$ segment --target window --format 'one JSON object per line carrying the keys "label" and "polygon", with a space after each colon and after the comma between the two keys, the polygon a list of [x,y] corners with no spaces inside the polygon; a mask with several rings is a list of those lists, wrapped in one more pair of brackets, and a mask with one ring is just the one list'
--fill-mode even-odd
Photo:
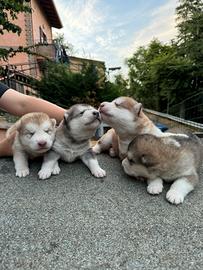
{"label": "window", "polygon": [[40,39],[40,43],[45,44],[47,44],[47,37],[45,33],[43,31],[41,26],[39,27]]}

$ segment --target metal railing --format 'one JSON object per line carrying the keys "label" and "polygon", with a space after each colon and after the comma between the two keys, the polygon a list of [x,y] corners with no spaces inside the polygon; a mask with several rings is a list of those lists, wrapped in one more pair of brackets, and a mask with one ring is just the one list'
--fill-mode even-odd
{"label": "metal railing", "polygon": [[25,64],[12,65],[8,65],[0,66],[0,81],[4,83],[10,87],[18,91],[28,95],[33,95],[38,96],[38,94],[36,90],[32,88],[31,80],[36,79],[36,77],[32,77],[30,74],[31,69],[32,70],[37,70],[37,63],[23,63]]}
{"label": "metal railing", "polygon": [[168,108],[167,114],[178,117],[182,119],[183,119],[199,123],[203,123],[203,90],[191,96],[179,103],[172,106]]}

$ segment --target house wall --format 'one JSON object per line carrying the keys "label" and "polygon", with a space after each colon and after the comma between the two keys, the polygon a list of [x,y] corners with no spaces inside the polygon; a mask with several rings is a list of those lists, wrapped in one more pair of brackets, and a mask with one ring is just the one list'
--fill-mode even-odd
{"label": "house wall", "polygon": [[[17,20],[14,20],[14,24],[15,23],[21,27],[22,31],[20,35],[20,36],[11,32],[4,31],[6,32],[3,33],[5,34],[0,36],[0,47],[4,48],[8,48],[12,47],[13,48],[17,48],[20,46],[25,46],[27,45],[26,40],[25,20],[25,15],[24,13],[20,13]],[[23,54],[18,54],[15,56],[9,59],[9,61],[7,62],[0,60],[0,65],[12,64],[19,63],[27,63],[28,61],[28,57],[27,55],[22,53]]]}
{"label": "house wall", "polygon": [[31,1],[31,5],[33,10],[32,14],[33,30],[33,37],[34,43],[38,43],[40,40],[40,33],[39,28],[40,26],[45,34],[46,34],[47,38],[49,44],[52,39],[52,32],[50,24],[45,14],[39,5],[39,1],[33,0]]}
{"label": "house wall", "polygon": [[[14,20],[14,22],[21,27],[22,31],[19,37],[16,33],[9,33],[5,32],[5,34],[0,37],[0,47],[7,48],[14,47],[12,48],[17,48],[21,46],[25,47],[34,45],[35,43],[39,43],[40,39],[40,33],[39,26],[42,30],[45,35],[46,35],[48,43],[50,43],[52,39],[52,31],[51,26],[44,12],[40,6],[40,1],[35,0],[31,0],[30,4],[32,9],[32,13],[20,13],[17,20]],[[35,76],[33,77],[40,78],[40,72],[39,67],[37,64],[37,60],[36,56],[28,55],[24,53],[17,53],[16,56],[9,58],[8,61],[4,61],[0,60],[0,65],[13,65],[19,70],[24,72],[25,74]]]}
{"label": "house wall", "polygon": [[96,66],[100,76],[104,76],[105,74],[105,63],[101,61],[89,59],[81,58],[77,57],[69,56],[69,62],[70,60],[69,67],[72,72],[80,72],[85,64],[94,64]]}

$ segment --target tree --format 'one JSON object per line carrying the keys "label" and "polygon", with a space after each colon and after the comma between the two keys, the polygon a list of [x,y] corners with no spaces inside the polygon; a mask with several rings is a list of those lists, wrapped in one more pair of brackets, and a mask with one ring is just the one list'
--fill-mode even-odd
{"label": "tree", "polygon": [[21,32],[22,31],[20,27],[14,23],[14,20],[17,19],[17,15],[21,12],[31,12],[31,8],[30,7],[26,2],[30,2],[30,0],[22,1],[24,0],[14,0],[16,1],[8,0],[0,0],[0,34],[4,35],[4,31],[12,32],[13,33],[17,33],[19,36]]}
{"label": "tree", "polygon": [[146,107],[157,110],[166,110],[167,105],[180,101],[190,93],[191,89],[190,87],[192,78],[191,73],[191,61],[184,57],[177,54],[177,46],[174,44],[167,45],[161,44],[161,42],[157,40],[153,40],[147,47],[140,47],[128,61],[129,71],[130,90],[134,97],[143,103]]}
{"label": "tree", "polygon": [[155,65],[152,66],[152,62],[162,53],[167,51],[169,49],[163,45],[157,40],[153,40],[148,47],[139,47],[137,51],[133,55],[127,62],[129,69],[129,80],[131,92],[134,93],[134,97],[140,101],[144,103],[145,106],[158,110],[160,106],[160,87],[159,76],[155,69]]}
{"label": "tree", "polygon": [[179,50],[179,54],[184,56],[192,61],[193,71],[193,78],[192,87],[193,91],[197,91],[201,86],[203,79],[203,44],[203,0],[179,0],[179,5],[176,9],[177,18],[178,38],[177,42]]}
{"label": "tree", "polygon": [[44,68],[44,75],[40,81],[35,81],[34,85],[41,95],[41,97],[54,103],[60,105],[64,107],[68,107],[75,103],[87,103],[93,105],[98,105],[97,94],[100,89],[98,82],[99,78],[97,70],[94,65],[85,65],[80,73],[75,73],[71,72],[65,64],[60,64],[49,62],[47,62]]}
{"label": "tree", "polygon": [[[29,4],[30,0],[14,0],[16,1],[10,0],[0,0],[0,35],[4,35],[5,31],[11,32],[20,35],[22,30],[14,21],[18,16],[18,14],[22,12],[31,13],[31,8]],[[32,50],[34,46],[24,47],[20,46],[16,49],[10,48],[8,49],[4,48],[0,48],[0,59],[6,60],[10,57],[12,57],[18,53],[20,53],[24,52],[30,54],[37,54]]]}
{"label": "tree", "polygon": [[62,48],[66,51],[67,55],[72,55],[74,50],[74,49],[72,44],[65,41],[65,38],[63,33],[56,33],[54,38],[53,40],[57,46]]}
{"label": "tree", "polygon": [[180,47],[181,51],[181,53],[183,53],[190,58],[197,61],[203,59],[203,45],[202,47],[203,41],[203,4],[202,0],[179,0],[179,5],[176,9],[177,18],[178,38],[177,42]]}
{"label": "tree", "polygon": [[167,45],[161,44],[158,40],[154,40],[146,47],[142,47],[138,48],[132,57],[127,60],[127,62],[129,69],[129,75],[130,91],[134,97],[143,102],[145,106],[158,110],[166,110],[167,106],[180,102],[200,90],[203,84],[203,16],[203,2],[198,0],[179,0],[179,5],[176,9],[177,17],[177,21],[178,35],[176,40],[171,41],[171,44]]}

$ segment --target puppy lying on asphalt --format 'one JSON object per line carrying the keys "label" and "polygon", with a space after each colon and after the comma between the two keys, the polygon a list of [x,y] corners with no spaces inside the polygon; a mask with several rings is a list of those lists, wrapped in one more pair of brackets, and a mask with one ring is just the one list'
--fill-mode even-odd
{"label": "puppy lying on asphalt", "polygon": [[168,201],[173,204],[179,204],[183,202],[186,195],[194,189],[199,180],[199,176],[198,175],[202,160],[203,154],[203,145],[198,137],[194,135],[190,135],[187,137],[176,136],[176,134],[172,135],[169,137],[159,137],[149,134],[137,135],[131,143],[130,143],[126,158],[122,162],[123,170],[129,175],[138,178],[143,178],[147,180],[147,191],[151,194],[158,194],[162,192],[163,186],[163,180],[167,182],[174,181],[166,195]]}
{"label": "puppy lying on asphalt", "polygon": [[42,155],[50,149],[53,143],[55,136],[55,131],[56,119],[50,119],[48,115],[44,113],[39,112],[30,113],[26,114],[20,118],[17,122],[8,129],[6,133],[7,137],[14,133],[16,133],[14,141],[12,146],[13,152],[13,158],[16,172],[16,176],[20,177],[24,177],[29,174],[28,159],[37,157]]}
{"label": "puppy lying on asphalt", "polygon": [[53,174],[59,174],[60,170],[58,165],[58,161],[60,158],[65,161],[70,163],[74,161],[78,158],[82,160],[85,165],[89,168],[92,174],[96,177],[104,177],[106,173],[99,165],[97,160],[90,146],[90,139],[92,138],[101,122],[100,113],[96,109],[89,105],[81,104],[74,105],[65,113],[64,118],[57,129],[56,133],[56,137],[51,151],[48,152],[45,156],[45,161],[39,173],[39,179],[45,179],[49,178]]}
{"label": "puppy lying on asphalt", "polygon": [[[92,149],[97,155],[103,151],[109,150],[109,153],[111,157],[118,156],[122,159],[126,157],[128,146],[135,136],[139,134],[143,134],[147,133],[149,134],[153,134],[157,136],[169,136],[172,134],[166,132],[164,133],[157,127],[154,124],[144,113],[142,109],[142,104],[129,97],[120,97],[110,102],[105,102],[101,103],[99,110],[101,114],[102,120],[109,125],[112,129],[108,130],[108,132],[102,136]],[[180,134],[182,136],[188,136]]]}

